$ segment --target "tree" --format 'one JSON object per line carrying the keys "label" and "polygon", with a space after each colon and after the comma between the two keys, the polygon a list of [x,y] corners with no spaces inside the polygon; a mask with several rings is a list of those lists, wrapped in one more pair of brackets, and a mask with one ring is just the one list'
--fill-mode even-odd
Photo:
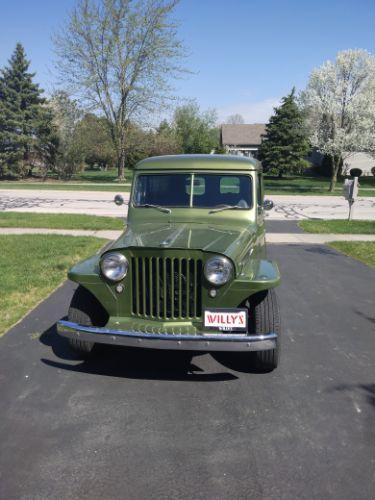
{"label": "tree", "polygon": [[87,106],[103,112],[109,124],[111,136],[116,152],[119,178],[123,179],[126,160],[127,141],[129,129],[142,116],[148,116],[171,96],[170,80],[182,71],[178,63],[183,54],[183,50],[176,33],[176,25],[169,18],[179,0],[81,0],[71,14],[65,29],[55,40],[59,61],[60,73],[65,82],[71,84],[73,89],[81,95]]}
{"label": "tree", "polygon": [[243,124],[246,122],[241,114],[234,114],[227,117],[226,124]]}
{"label": "tree", "polygon": [[54,119],[54,124],[56,128],[56,133],[58,140],[58,148],[52,168],[59,178],[70,178],[79,168],[83,166],[84,158],[84,153],[76,133],[77,126],[82,115],[82,111],[79,107],[77,101],[71,99],[65,91],[58,91],[53,94],[49,102],[50,107],[53,111]]}
{"label": "tree", "polygon": [[354,152],[375,152],[375,57],[364,50],[347,50],[339,52],[334,62],[328,61],[311,73],[307,87],[300,97],[307,113],[311,144],[330,159],[331,173],[330,191],[334,190],[340,166],[344,160]]}
{"label": "tree", "polygon": [[293,88],[290,94],[283,98],[281,106],[274,109],[274,113],[266,127],[266,133],[259,149],[259,158],[267,170],[277,174],[281,177],[285,173],[300,173],[307,164],[305,158],[309,150],[309,145],[305,128],[302,114],[296,103],[295,94],[295,89]]}
{"label": "tree", "polygon": [[173,127],[176,138],[180,144],[183,152],[187,154],[202,153],[211,153],[219,144],[219,132],[216,126],[217,117],[215,110],[210,110],[205,112],[201,112],[198,105],[192,101],[192,103],[179,107],[175,110],[173,122]]}
{"label": "tree", "polygon": [[28,174],[39,159],[38,154],[42,145],[40,141],[46,146],[52,133],[52,118],[50,110],[45,105],[45,100],[42,96],[42,91],[37,84],[33,82],[34,74],[28,71],[30,63],[26,58],[23,46],[18,43],[7,67],[1,71],[0,82],[0,166],[2,175],[9,173],[22,177]]}
{"label": "tree", "polygon": [[106,118],[104,117],[99,117],[88,112],[76,125],[74,135],[77,142],[84,156],[84,162],[91,167],[98,166],[101,170],[106,170],[116,164],[116,154],[110,134],[110,127]]}
{"label": "tree", "polygon": [[182,148],[180,143],[173,129],[168,122],[162,121],[156,131],[149,134],[149,143],[148,156],[154,156],[169,155],[178,154],[182,152]]}

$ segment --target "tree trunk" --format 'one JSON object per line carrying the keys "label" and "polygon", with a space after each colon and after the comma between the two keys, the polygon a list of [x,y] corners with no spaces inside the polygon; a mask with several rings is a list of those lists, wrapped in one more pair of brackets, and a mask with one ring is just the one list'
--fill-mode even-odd
{"label": "tree trunk", "polygon": [[332,174],[332,176],[330,182],[329,191],[332,192],[334,191],[337,180],[337,176],[336,174]]}
{"label": "tree trunk", "polygon": [[124,151],[121,151],[118,160],[118,179],[119,181],[123,181],[125,178],[125,166],[126,156]]}
{"label": "tree trunk", "polygon": [[338,157],[332,156],[331,158],[332,166],[332,170],[330,182],[329,191],[332,192],[334,191],[337,180],[337,176],[340,164],[340,158]]}

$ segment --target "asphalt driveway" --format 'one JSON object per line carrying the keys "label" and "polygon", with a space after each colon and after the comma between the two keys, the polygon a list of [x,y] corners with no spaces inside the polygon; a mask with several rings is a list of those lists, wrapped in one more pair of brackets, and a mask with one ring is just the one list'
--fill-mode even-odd
{"label": "asphalt driveway", "polygon": [[209,500],[232,499],[324,499],[357,500],[374,498],[375,485],[375,271],[324,246],[270,245],[270,256],[278,260],[284,281],[279,291],[283,323],[283,350],[281,368],[270,374],[253,373],[246,359],[233,355],[202,355],[134,350],[102,346],[91,360],[83,361],[70,352],[64,340],[56,335],[54,324],[66,311],[74,287],[67,283],[0,340],[0,499],[19,499],[200,499]]}

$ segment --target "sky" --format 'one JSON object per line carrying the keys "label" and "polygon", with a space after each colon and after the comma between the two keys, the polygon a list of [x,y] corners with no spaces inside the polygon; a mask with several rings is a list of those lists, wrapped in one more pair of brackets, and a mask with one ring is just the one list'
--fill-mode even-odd
{"label": "sky", "polygon": [[[181,0],[174,15],[180,21],[179,36],[189,52],[184,64],[193,73],[175,83],[176,94],[183,99],[196,99],[202,109],[216,108],[220,123],[232,114],[241,113],[247,123],[257,123],[267,121],[273,109],[294,85],[298,91],[305,87],[311,70],[329,59],[334,59],[337,51],[352,48],[364,48],[375,54],[375,0]],[[31,70],[36,72],[35,79],[48,94],[53,90],[57,82],[54,72],[54,56],[52,36],[62,25],[75,0],[0,0],[0,68],[6,64],[17,42],[22,43],[31,62]]]}

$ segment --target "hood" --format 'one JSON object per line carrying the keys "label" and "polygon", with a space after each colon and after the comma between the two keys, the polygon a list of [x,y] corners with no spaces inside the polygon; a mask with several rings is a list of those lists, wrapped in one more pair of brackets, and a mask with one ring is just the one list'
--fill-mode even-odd
{"label": "hood", "polygon": [[242,226],[237,227],[206,225],[195,223],[169,223],[165,224],[143,223],[144,224],[129,225],[123,235],[113,244],[112,248],[140,247],[151,248],[176,249],[192,249],[215,253],[223,254],[235,261],[239,257],[253,244],[256,238],[255,229],[253,225],[246,224],[246,227]]}

